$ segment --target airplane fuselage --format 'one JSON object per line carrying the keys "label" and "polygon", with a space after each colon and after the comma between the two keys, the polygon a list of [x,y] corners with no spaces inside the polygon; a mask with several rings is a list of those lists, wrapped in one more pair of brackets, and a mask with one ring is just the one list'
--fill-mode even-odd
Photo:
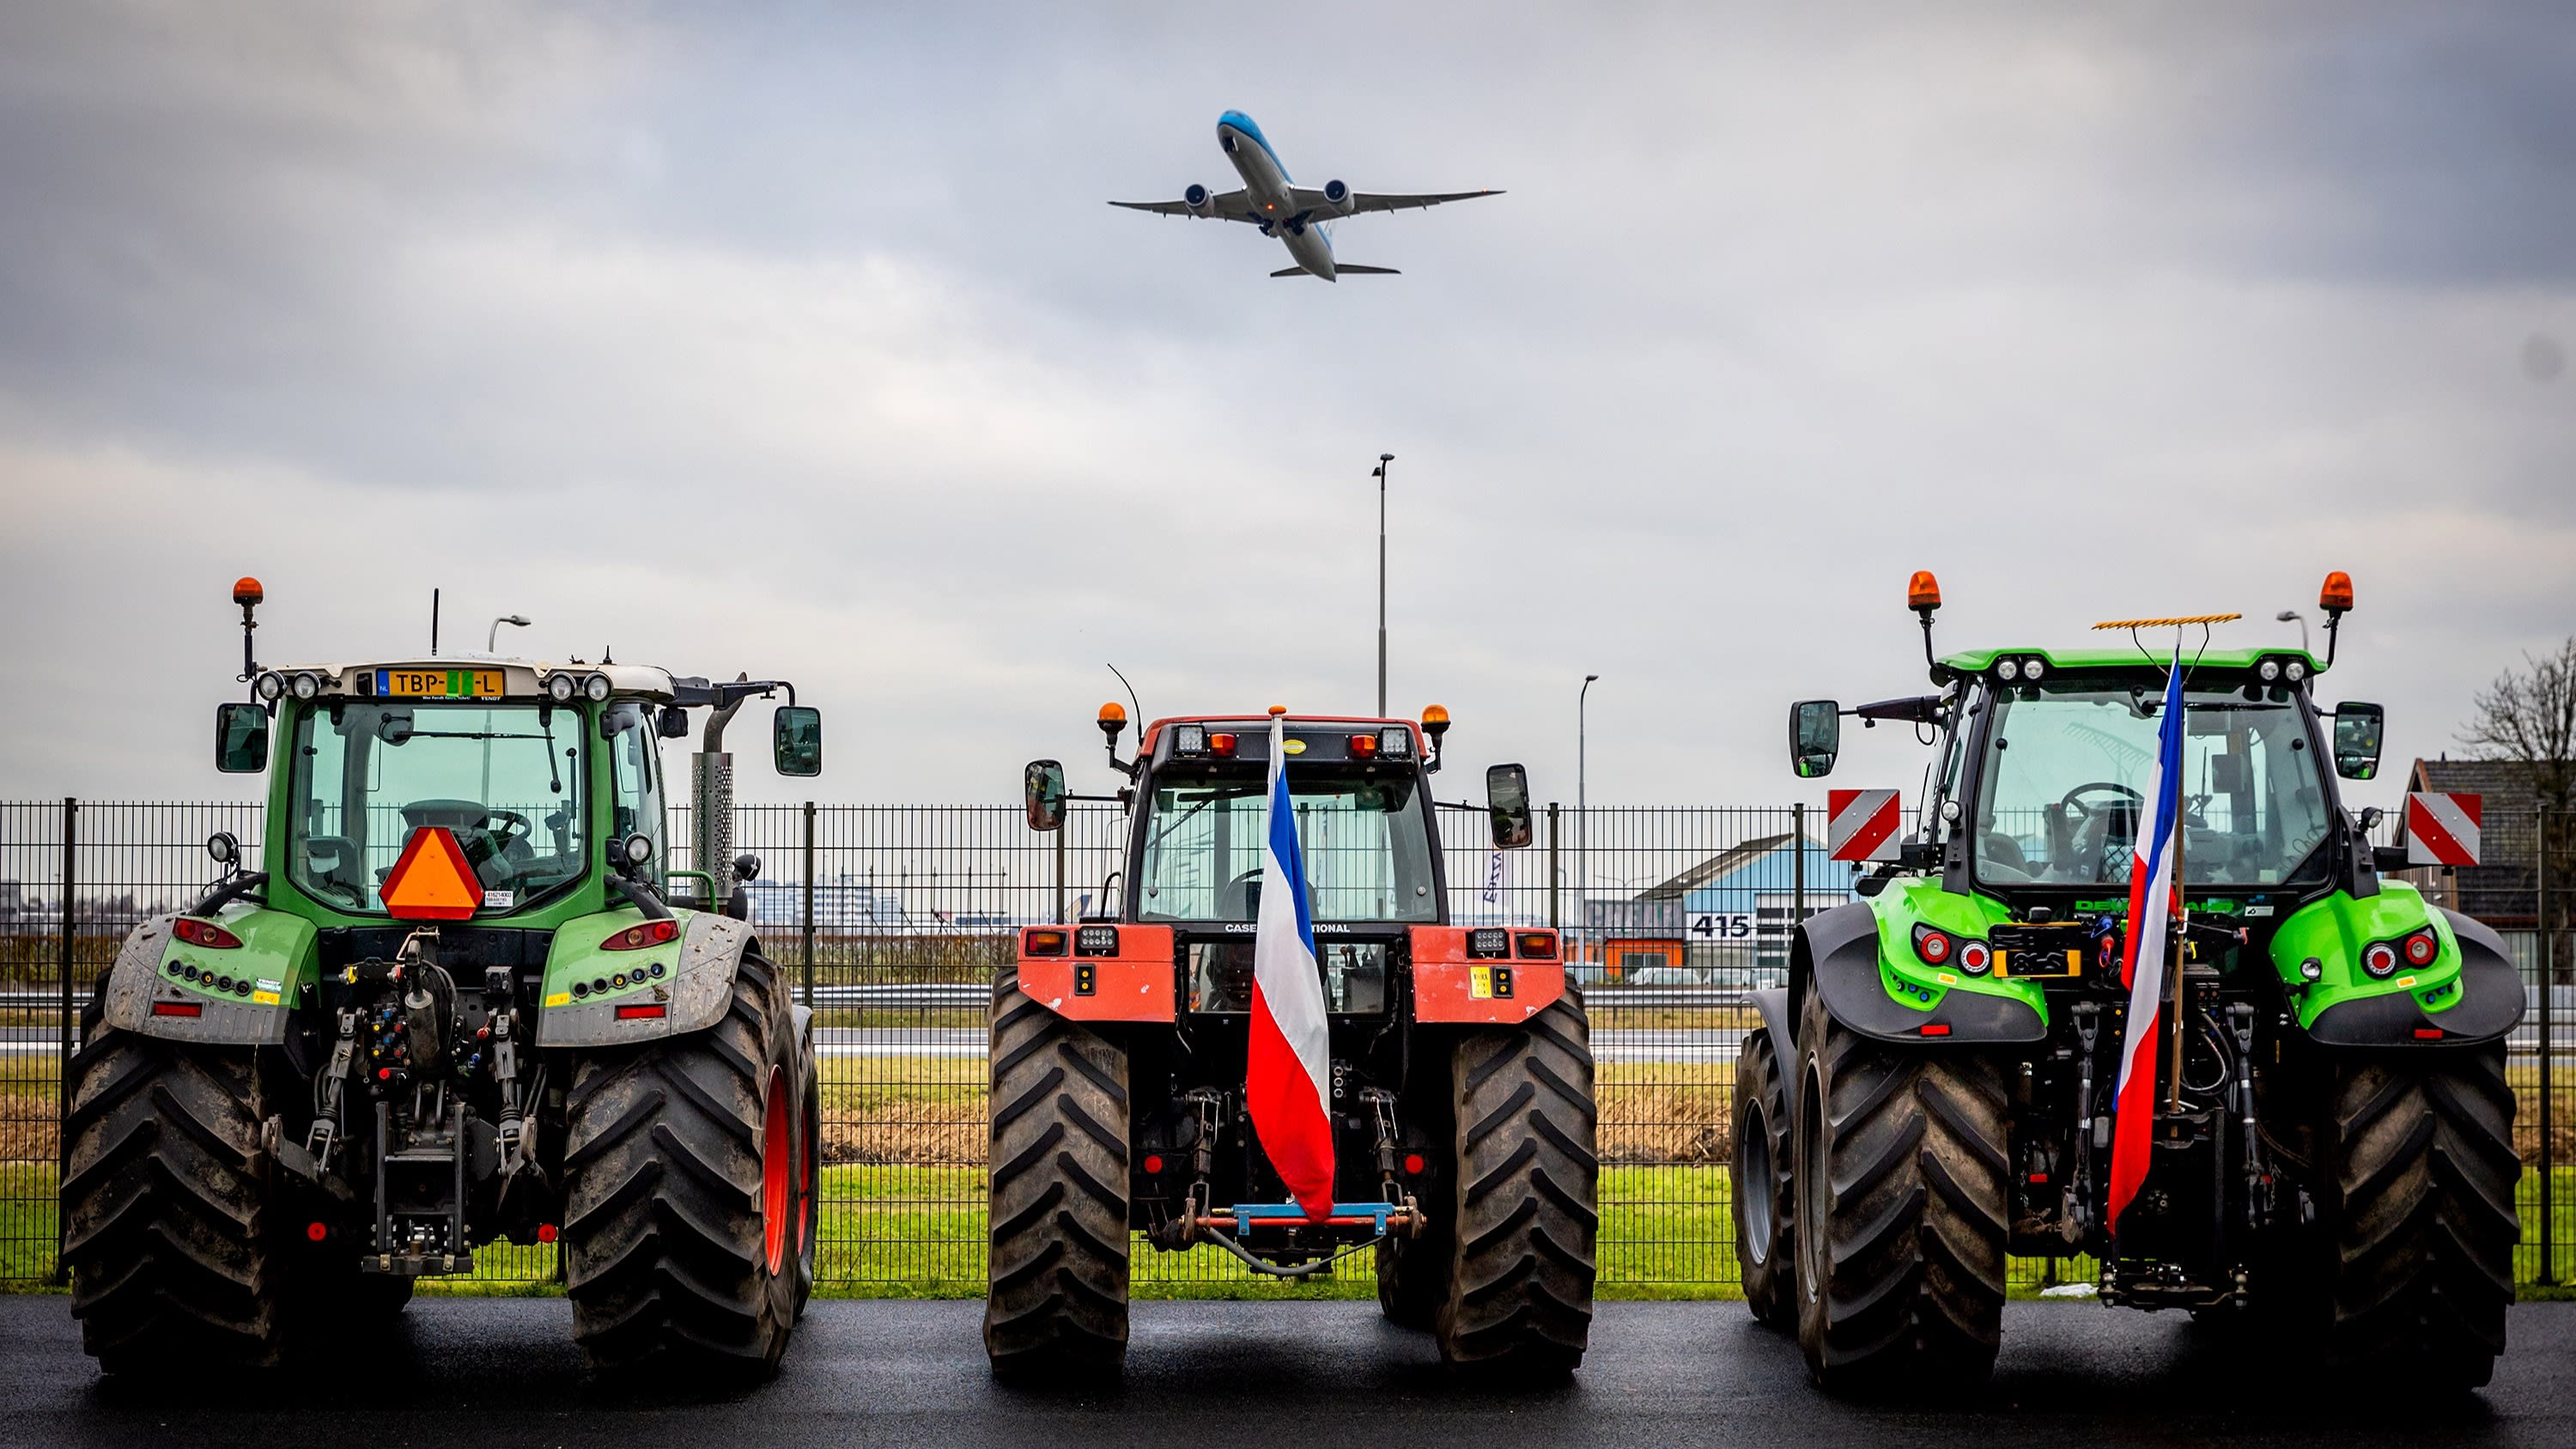
{"label": "airplane fuselage", "polygon": [[1249,116],[1231,110],[1220,117],[1217,127],[1219,143],[1243,181],[1247,198],[1265,234],[1281,240],[1297,264],[1314,275],[1329,281],[1337,279],[1331,244],[1318,218],[1301,215],[1296,207],[1291,178],[1275,152]]}

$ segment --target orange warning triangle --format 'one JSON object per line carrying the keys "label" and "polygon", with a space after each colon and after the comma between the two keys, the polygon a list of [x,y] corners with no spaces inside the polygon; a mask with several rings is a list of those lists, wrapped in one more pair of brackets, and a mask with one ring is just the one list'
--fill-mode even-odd
{"label": "orange warning triangle", "polygon": [[397,919],[458,920],[469,918],[482,903],[482,889],[453,833],[445,827],[418,827],[380,888],[387,914]]}

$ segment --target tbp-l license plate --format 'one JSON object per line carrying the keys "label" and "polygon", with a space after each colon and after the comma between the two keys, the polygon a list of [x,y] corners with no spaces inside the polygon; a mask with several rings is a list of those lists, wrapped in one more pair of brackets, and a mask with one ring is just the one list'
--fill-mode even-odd
{"label": "tbp-l license plate", "polygon": [[495,698],[504,695],[503,671],[490,669],[379,669],[376,673],[376,692],[380,697]]}

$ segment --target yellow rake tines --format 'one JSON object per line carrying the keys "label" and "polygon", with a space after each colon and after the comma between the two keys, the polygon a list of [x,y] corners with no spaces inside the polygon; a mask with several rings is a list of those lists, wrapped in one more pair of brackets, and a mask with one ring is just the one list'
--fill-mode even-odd
{"label": "yellow rake tines", "polygon": [[2206,625],[2239,620],[2243,617],[2239,612],[2196,616],[2165,618],[2143,618],[2100,622],[2090,626],[2095,630],[2132,630],[2141,628]]}

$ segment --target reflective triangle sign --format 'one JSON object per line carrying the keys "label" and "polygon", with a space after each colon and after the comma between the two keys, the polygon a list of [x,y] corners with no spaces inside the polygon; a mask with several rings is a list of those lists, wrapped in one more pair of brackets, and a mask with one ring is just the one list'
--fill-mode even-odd
{"label": "reflective triangle sign", "polygon": [[381,887],[381,897],[389,915],[399,920],[460,920],[470,918],[482,902],[483,890],[454,834],[446,828],[426,826],[417,828]]}

